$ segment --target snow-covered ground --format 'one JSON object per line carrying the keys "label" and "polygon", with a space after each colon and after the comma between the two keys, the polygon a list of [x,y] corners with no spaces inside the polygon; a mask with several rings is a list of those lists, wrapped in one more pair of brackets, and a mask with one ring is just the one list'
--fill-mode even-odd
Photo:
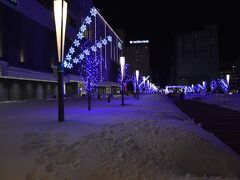
{"label": "snow-covered ground", "polygon": [[198,101],[207,103],[212,104],[218,105],[222,107],[238,111],[240,111],[240,94],[212,94],[208,95],[198,94],[187,94],[186,97],[188,99],[193,99]]}
{"label": "snow-covered ground", "polygon": [[126,106],[121,106],[121,98],[116,98],[109,103],[105,100],[93,100],[92,111],[87,111],[87,106],[84,100],[77,99],[65,100],[66,121],[62,123],[57,123],[57,104],[56,100],[46,101],[41,101],[6,103],[0,103],[0,180],[75,180],[79,179],[88,180],[130,180],[189,179],[240,179],[240,157],[213,135],[205,131],[195,124],[172,103],[167,97],[159,95],[144,95],[138,101],[132,97],[125,97]]}

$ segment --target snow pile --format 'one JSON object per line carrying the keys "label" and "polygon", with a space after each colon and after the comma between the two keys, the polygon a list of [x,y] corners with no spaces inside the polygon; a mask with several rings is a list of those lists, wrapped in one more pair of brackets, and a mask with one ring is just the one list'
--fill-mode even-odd
{"label": "snow pile", "polygon": [[194,94],[187,94],[186,98],[202,102],[211,104],[218,105],[225,108],[231,109],[236,111],[240,111],[240,94],[212,94],[208,95]]}
{"label": "snow pile", "polygon": [[23,143],[20,149],[21,153],[27,158],[31,157],[35,162],[33,168],[27,172],[25,176],[27,180],[35,180],[39,179],[44,180],[73,180],[77,179],[92,180],[125,180],[129,179],[138,180],[145,179],[149,180],[170,179],[213,179],[217,180],[224,179],[238,179],[240,176],[240,157],[236,155],[216,138],[193,123],[173,120],[166,121],[154,120],[134,120],[136,121],[123,122],[115,124],[107,124],[103,126],[100,132],[73,140],[69,138],[67,133],[35,133],[23,135]]}

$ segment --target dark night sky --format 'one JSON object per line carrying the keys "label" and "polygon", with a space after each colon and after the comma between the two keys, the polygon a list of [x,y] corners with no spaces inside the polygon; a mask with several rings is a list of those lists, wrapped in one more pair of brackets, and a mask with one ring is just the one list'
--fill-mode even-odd
{"label": "dark night sky", "polygon": [[176,3],[176,1],[168,1],[168,3],[162,3],[162,1],[150,0],[145,1],[135,0],[123,0],[119,1],[111,0],[93,0],[94,4],[100,11],[100,12],[114,29],[118,28],[122,28],[125,30],[126,40],[135,39],[150,39],[150,63],[154,82],[165,83],[170,76],[171,60],[174,50],[174,34],[180,32],[200,29],[206,24],[217,24],[219,28],[219,43],[220,61],[232,61],[236,60],[237,50],[239,51],[240,44],[240,40],[239,36],[240,30],[239,26],[240,22],[240,15],[237,4],[229,4],[225,2],[225,4],[213,3],[209,3],[209,1],[195,1],[191,3]]}

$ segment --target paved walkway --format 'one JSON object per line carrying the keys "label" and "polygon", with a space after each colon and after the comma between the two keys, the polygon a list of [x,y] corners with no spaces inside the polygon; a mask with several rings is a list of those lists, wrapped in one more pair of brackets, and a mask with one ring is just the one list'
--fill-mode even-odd
{"label": "paved walkway", "polygon": [[174,101],[177,106],[185,113],[189,116],[193,118],[197,122],[202,124],[203,128],[217,136],[220,139],[226,144],[230,146],[233,150],[239,154],[240,154],[240,112],[224,108],[218,106],[190,100],[186,100],[182,102],[176,99]]}

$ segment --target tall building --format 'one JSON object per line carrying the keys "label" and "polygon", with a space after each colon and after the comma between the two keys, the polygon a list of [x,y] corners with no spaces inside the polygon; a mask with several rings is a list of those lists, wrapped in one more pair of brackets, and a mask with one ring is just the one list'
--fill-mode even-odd
{"label": "tall building", "polygon": [[126,63],[129,64],[129,73],[133,74],[137,70],[141,71],[140,72],[140,75],[144,76],[148,76],[150,73],[150,69],[149,48],[149,41],[147,40],[131,40],[126,46],[125,44],[124,52],[126,59]]}
{"label": "tall building", "polygon": [[184,84],[188,85],[197,83],[201,83],[203,81],[209,81],[217,77],[219,66],[218,38],[218,33],[216,25],[208,25],[204,26],[203,30],[194,31],[180,34],[176,35],[175,40],[175,65],[172,67],[176,68],[171,72],[175,72],[175,76],[176,84]]}
{"label": "tall building", "polygon": [[[56,97],[57,91],[57,77],[56,73],[57,57],[56,40],[54,20],[53,9],[53,0],[0,0],[0,101],[30,99],[42,99]],[[93,43],[99,42],[103,39],[110,35],[112,37],[112,41],[100,49],[100,55],[103,60],[101,68],[107,67],[107,75],[101,76],[101,81],[116,81],[117,76],[114,67],[117,66],[122,50],[121,49],[123,42],[101,15],[99,12],[92,20],[92,24],[88,26],[83,36],[89,39]],[[91,0],[76,0],[72,1],[68,1],[68,11],[65,46],[65,56],[77,35],[78,31],[86,17],[89,16],[90,9],[94,6]],[[65,69],[64,76],[64,81],[66,85],[66,94],[74,88],[68,86],[73,82],[77,82],[77,88],[82,87],[83,83],[80,78],[78,71],[70,70]],[[78,93],[75,87],[75,94]]]}

